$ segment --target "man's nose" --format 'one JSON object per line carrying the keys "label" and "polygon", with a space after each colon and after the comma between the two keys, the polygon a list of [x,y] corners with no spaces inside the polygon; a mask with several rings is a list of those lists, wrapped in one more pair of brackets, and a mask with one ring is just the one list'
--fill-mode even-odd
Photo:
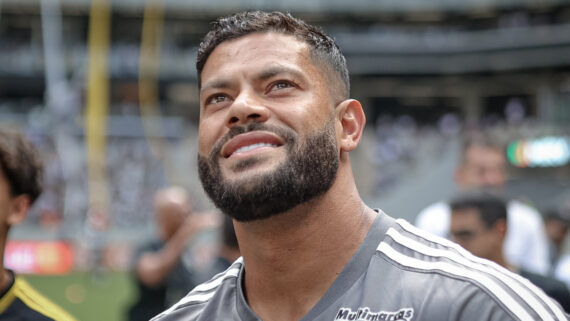
{"label": "man's nose", "polygon": [[251,91],[242,91],[236,98],[230,106],[226,123],[228,127],[232,127],[236,125],[240,125],[247,124],[253,121],[264,122],[269,118],[270,111],[264,104],[262,99],[255,93]]}
{"label": "man's nose", "polygon": [[484,177],[484,181],[485,185],[492,186],[500,187],[504,185],[506,179],[506,175],[502,170],[498,169],[488,169],[485,173]]}

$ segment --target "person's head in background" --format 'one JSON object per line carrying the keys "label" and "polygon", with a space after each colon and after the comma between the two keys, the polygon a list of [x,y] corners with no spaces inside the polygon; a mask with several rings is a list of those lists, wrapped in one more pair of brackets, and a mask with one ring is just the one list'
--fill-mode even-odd
{"label": "person's head in background", "polygon": [[43,184],[43,166],[37,151],[33,144],[20,135],[16,133],[0,130],[0,260],[3,260],[3,253],[7,238],[8,233],[11,227],[20,223],[24,220],[29,209],[42,192]]}
{"label": "person's head in background", "polygon": [[219,253],[219,256],[227,261],[228,264],[236,260],[240,255],[238,240],[237,239],[234,228],[233,221],[228,215],[224,215],[223,222],[221,229],[221,245]]}
{"label": "person's head in background", "polygon": [[550,209],[545,211],[544,214],[545,227],[547,235],[550,241],[555,245],[557,249],[560,249],[562,246],[570,227],[570,208],[563,208],[561,209]]}
{"label": "person's head in background", "polygon": [[186,219],[191,213],[191,203],[188,195],[185,189],[181,187],[175,186],[161,189],[155,193],[153,204],[154,215],[159,238],[163,241],[169,240],[184,223]]}
{"label": "person's head in background", "polygon": [[239,246],[237,238],[235,232],[233,224],[233,220],[229,217],[228,216],[224,216],[224,218],[222,228],[222,244],[227,247],[230,248],[239,250]]}
{"label": "person's head in background", "polygon": [[454,179],[460,190],[464,191],[475,188],[480,189],[484,189],[494,193],[503,194],[507,176],[507,168],[506,159],[503,146],[487,134],[483,133],[475,133],[466,136],[464,139],[459,163],[454,174]]}
{"label": "person's head in background", "polygon": [[501,198],[493,194],[483,191],[477,190],[463,193],[455,197],[450,201],[450,205],[452,212],[450,226],[450,235],[452,239],[473,254],[480,257],[494,261],[504,266],[508,265],[503,256],[503,243],[507,229],[507,213],[506,202]]}

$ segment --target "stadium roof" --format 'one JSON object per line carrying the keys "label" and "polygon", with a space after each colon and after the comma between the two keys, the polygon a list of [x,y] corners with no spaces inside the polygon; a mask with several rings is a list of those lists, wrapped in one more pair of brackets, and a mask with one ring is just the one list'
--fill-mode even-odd
{"label": "stadium roof", "polygon": [[[276,10],[325,14],[337,13],[342,14],[358,14],[363,15],[425,11],[467,11],[490,10],[503,10],[548,7],[570,5],[570,0],[543,0],[539,1],[523,0],[392,0],[305,0],[291,0],[284,2],[268,0],[219,0],[215,1],[209,0],[163,0],[164,7],[183,13],[197,12],[201,13],[214,12],[230,12],[242,10],[260,9],[267,10]],[[115,9],[142,9],[148,1],[145,0],[108,0]],[[91,0],[59,0],[63,6],[78,7],[86,7],[91,4]],[[42,0],[3,0],[2,5],[36,5]]]}

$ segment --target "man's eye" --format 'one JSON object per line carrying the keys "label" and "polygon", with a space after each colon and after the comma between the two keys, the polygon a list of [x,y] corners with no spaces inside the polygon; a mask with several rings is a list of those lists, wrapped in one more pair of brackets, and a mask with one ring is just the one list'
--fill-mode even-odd
{"label": "man's eye", "polygon": [[278,81],[272,84],[274,85],[271,86],[271,90],[277,90],[289,88],[294,87],[294,85],[290,82],[286,81]]}
{"label": "man's eye", "polygon": [[469,241],[473,239],[476,235],[476,233],[472,231],[458,231],[456,232],[451,232],[451,235],[458,241]]}
{"label": "man's eye", "polygon": [[209,99],[205,102],[208,104],[215,104],[226,101],[228,98],[226,95],[222,94],[217,94],[207,98]]}

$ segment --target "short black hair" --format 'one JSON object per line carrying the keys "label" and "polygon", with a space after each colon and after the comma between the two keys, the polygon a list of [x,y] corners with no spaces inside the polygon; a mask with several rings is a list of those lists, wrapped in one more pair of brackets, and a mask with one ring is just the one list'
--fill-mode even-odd
{"label": "short black hair", "polygon": [[469,209],[473,209],[477,210],[481,219],[487,228],[492,228],[499,220],[507,220],[507,202],[502,198],[489,192],[481,191],[467,191],[469,192],[462,193],[452,198],[449,204],[452,211],[457,211]]}
{"label": "short black hair", "polygon": [[198,78],[198,86],[201,87],[201,75],[205,64],[210,55],[218,45],[225,41],[236,39],[253,33],[274,32],[292,36],[309,45],[312,59],[325,67],[327,75],[333,75],[332,79],[341,85],[344,99],[349,97],[350,88],[349,75],[346,60],[335,40],[323,32],[319,27],[311,25],[300,19],[294,17],[288,13],[256,11],[245,11],[229,16],[220,18],[214,22],[211,29],[205,36],[198,49],[196,66]]}
{"label": "short black hair", "polygon": [[30,205],[38,198],[42,191],[43,187],[43,166],[37,150],[33,144],[18,133],[0,130],[0,168],[8,182],[11,196],[28,195],[30,199]]}
{"label": "short black hair", "polygon": [[570,226],[570,209],[566,208],[559,209],[553,208],[549,208],[543,211],[543,213],[544,219],[548,221],[549,220],[555,220],[560,222],[564,224],[565,225]]}

